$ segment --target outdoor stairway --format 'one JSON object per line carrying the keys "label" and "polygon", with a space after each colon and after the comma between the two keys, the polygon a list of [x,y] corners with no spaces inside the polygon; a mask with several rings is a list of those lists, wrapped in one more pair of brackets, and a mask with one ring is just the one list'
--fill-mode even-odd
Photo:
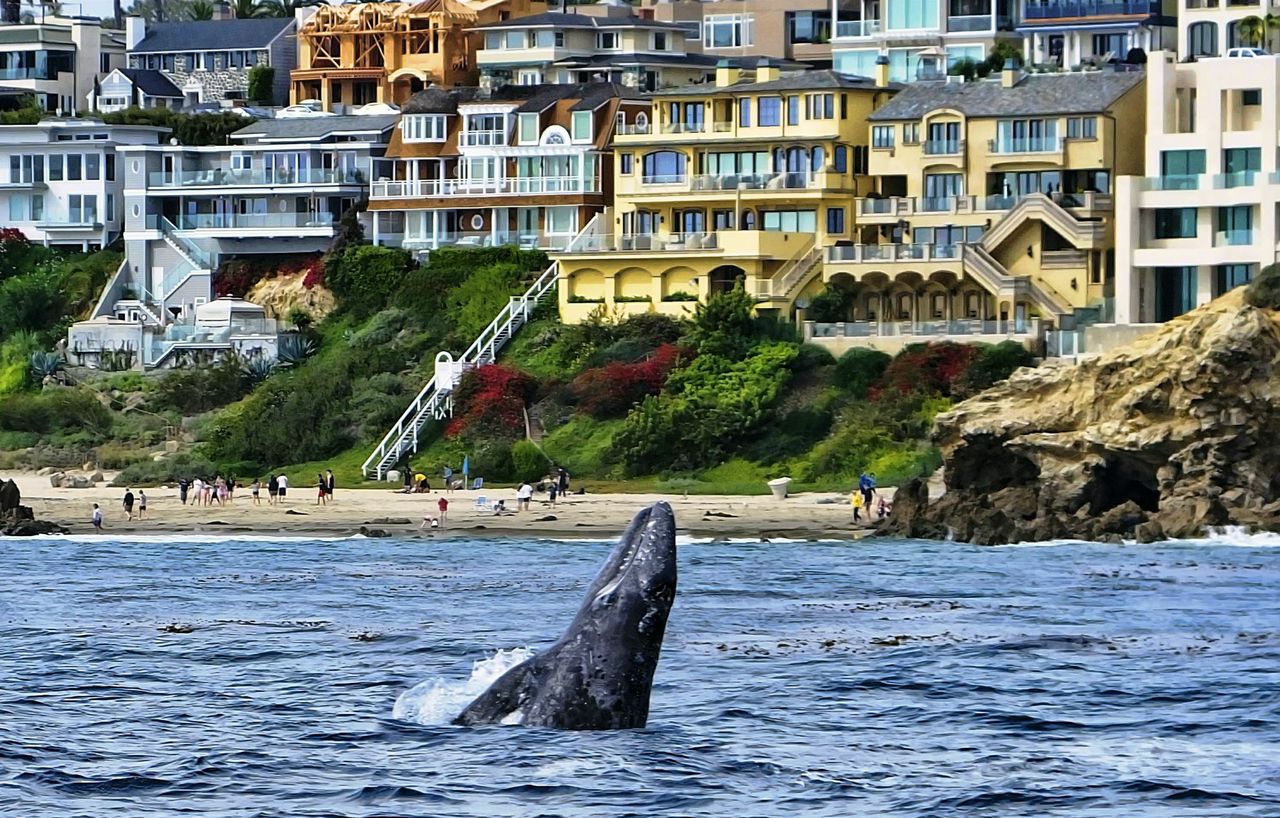
{"label": "outdoor stairway", "polygon": [[464,372],[472,368],[494,363],[501,348],[530,318],[537,305],[555,290],[559,275],[559,263],[554,261],[521,296],[513,297],[461,356],[455,359],[445,351],[436,356],[435,375],[420,392],[362,465],[364,476],[384,480],[388,470],[401,460],[407,452],[417,452],[420,431],[434,420],[442,420],[452,416],[452,392]]}
{"label": "outdoor stairway", "polygon": [[1011,236],[1028,219],[1038,220],[1048,225],[1079,249],[1096,249],[1105,238],[1105,226],[1100,222],[1079,220],[1070,212],[1044,194],[1031,194],[1020,198],[1013,208],[1006,213],[1002,219],[982,236],[983,247],[994,249]]}
{"label": "outdoor stairway", "polygon": [[966,243],[962,248],[962,257],[965,271],[987,286],[990,291],[1008,299],[1020,294],[1027,297],[1048,315],[1064,316],[1072,312],[1069,303],[1055,294],[1051,294],[1045,287],[1026,276],[1013,276],[980,245]]}
{"label": "outdoor stairway", "polygon": [[777,274],[759,282],[757,297],[761,300],[786,300],[811,280],[815,272],[820,272],[824,249],[810,241],[808,245],[784,264]]}

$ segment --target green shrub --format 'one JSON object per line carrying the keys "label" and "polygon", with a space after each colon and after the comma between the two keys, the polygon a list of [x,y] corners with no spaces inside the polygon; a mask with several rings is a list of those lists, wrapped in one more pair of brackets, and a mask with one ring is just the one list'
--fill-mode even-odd
{"label": "green shrub", "polygon": [[514,468],[511,443],[501,439],[481,440],[469,451],[471,478],[481,477],[489,484],[507,482],[514,479]]}
{"label": "green shrub", "polygon": [[152,401],[159,407],[172,409],[186,416],[195,415],[231,403],[245,395],[253,382],[246,374],[243,361],[237,357],[229,357],[215,366],[199,366],[188,369],[176,369],[160,378],[155,386]]}
{"label": "green shrub", "polygon": [[41,268],[0,281],[0,341],[19,330],[29,330],[35,332],[45,332],[61,324],[64,313],[64,303],[60,290],[61,282],[55,271],[48,268]]}
{"label": "green shrub", "polygon": [[83,431],[86,440],[96,439],[110,432],[113,419],[110,412],[91,391],[80,389],[57,388],[37,393],[19,393],[0,399],[0,430],[45,433],[55,430],[74,429]]}
{"label": "green shrub", "polygon": [[343,308],[360,318],[366,317],[384,308],[397,294],[412,263],[410,253],[397,248],[367,245],[348,246],[334,265],[326,268],[325,280]]}
{"label": "green shrub", "polygon": [[1280,309],[1280,264],[1270,264],[1261,270],[1257,277],[1246,287],[1244,299],[1248,305],[1258,308],[1275,310]]}
{"label": "green shrub", "polygon": [[514,295],[520,292],[525,271],[516,263],[504,262],[477,269],[464,281],[451,290],[446,301],[448,312],[454,323],[453,336],[462,344],[469,344],[480,332],[484,330]]}
{"label": "green shrub", "polygon": [[698,304],[689,336],[701,355],[716,356],[733,360],[741,359],[748,351],[755,327],[752,315],[755,301],[739,285],[730,291],[713,295],[704,303]]}
{"label": "green shrub", "polygon": [[550,466],[548,459],[534,443],[528,440],[519,440],[512,445],[511,451],[513,475],[517,481],[535,482],[548,473]]}
{"label": "green shrub", "polygon": [[[112,486],[121,487],[127,486],[144,487],[177,483],[181,478],[191,479],[198,476],[204,479],[210,479],[220,473],[229,474],[234,472],[224,470],[204,457],[188,453],[181,453],[159,461],[146,460],[130,464],[123,468],[112,482]],[[236,473],[243,475],[254,473],[252,469],[242,468],[247,464],[240,464],[242,467]]]}
{"label": "green shrub", "polygon": [[1020,343],[1011,339],[994,345],[980,347],[979,354],[963,375],[958,380],[953,390],[957,397],[964,397],[978,393],[1008,378],[1017,368],[1036,366],[1036,357]]}
{"label": "green shrub", "polygon": [[804,315],[807,320],[822,323],[836,323],[848,320],[849,313],[854,305],[855,293],[851,287],[844,287],[830,281],[824,289],[813,297]]}
{"label": "green shrub", "polygon": [[274,81],[274,68],[266,65],[256,65],[249,70],[247,85],[247,97],[254,102],[264,104],[272,104],[274,97],[273,85]]}
{"label": "green shrub", "polygon": [[882,376],[892,359],[888,354],[878,350],[866,348],[855,348],[844,353],[836,364],[835,381],[838,386],[860,399],[865,399],[870,389]]}
{"label": "green shrub", "polygon": [[829,437],[817,445],[801,467],[799,475],[802,481],[815,482],[854,478],[863,471],[877,458],[897,450],[898,446],[885,430],[877,426],[856,420],[852,422],[846,421]]}
{"label": "green shrub", "polygon": [[792,370],[798,373],[810,371],[825,366],[835,365],[836,361],[831,352],[824,347],[814,344],[807,343],[799,346],[797,355],[792,364]]}
{"label": "green shrub", "polygon": [[252,124],[255,120],[232,112],[194,114],[182,113],[166,108],[153,108],[143,109],[132,107],[125,110],[103,114],[101,119],[108,124],[150,125],[171,128],[174,138],[184,145],[202,146],[209,145],[226,145],[230,134]]}

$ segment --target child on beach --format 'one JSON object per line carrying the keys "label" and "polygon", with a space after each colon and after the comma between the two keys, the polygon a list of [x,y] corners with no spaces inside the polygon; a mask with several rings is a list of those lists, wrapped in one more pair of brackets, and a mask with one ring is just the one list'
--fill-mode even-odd
{"label": "child on beach", "polygon": [[438,507],[440,524],[443,526],[447,518],[447,515],[449,503],[447,499],[443,496],[441,496],[438,501]]}
{"label": "child on beach", "polygon": [[102,511],[97,503],[93,503],[92,522],[94,528],[97,533],[101,533],[102,529],[103,516]]}
{"label": "child on beach", "polygon": [[317,478],[317,488],[318,492],[316,505],[324,505],[327,501],[327,482],[324,475],[318,473]]}
{"label": "child on beach", "polygon": [[865,502],[863,493],[856,488],[851,494],[852,516],[853,522],[857,523],[861,521],[860,514]]}
{"label": "child on beach", "polygon": [[261,478],[255,478],[254,482],[251,485],[251,494],[253,505],[260,505],[261,503],[260,495],[261,483],[262,483]]}
{"label": "child on beach", "polygon": [[140,489],[138,498],[139,504],[139,520],[144,519],[146,515],[147,507],[147,497],[144,489]]}

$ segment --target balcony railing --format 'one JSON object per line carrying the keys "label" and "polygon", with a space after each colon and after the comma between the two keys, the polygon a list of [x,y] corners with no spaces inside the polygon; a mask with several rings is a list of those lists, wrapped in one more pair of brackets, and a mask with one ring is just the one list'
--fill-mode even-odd
{"label": "balcony railing", "polygon": [[290,228],[332,227],[334,221],[333,214],[326,212],[307,213],[297,212],[265,213],[241,214],[230,213],[216,214],[189,214],[177,216],[173,221],[178,230]]}
{"label": "balcony railing", "polygon": [[173,172],[160,171],[149,173],[149,186],[155,188],[220,186],[227,187],[335,184],[363,184],[367,176],[361,169],[239,170],[228,168],[207,169]]}
{"label": "balcony railing", "polygon": [[1026,3],[1023,19],[1030,20],[1038,20],[1068,18],[1081,18],[1101,16],[1142,15],[1159,14],[1160,3],[1149,0],[1059,0],[1058,2],[1038,3]]}
{"label": "balcony railing", "polygon": [[461,131],[459,141],[462,146],[491,146],[506,145],[509,138],[507,132],[502,130],[481,130],[477,131]]}
{"label": "balcony railing", "polygon": [[1168,175],[1143,179],[1140,185],[1141,188],[1150,191],[1165,191],[1198,190],[1201,184],[1202,174],[1183,174],[1181,175]]}
{"label": "balcony railing", "polygon": [[1219,0],[1186,0],[1186,10],[1218,9],[1219,5]]}
{"label": "balcony railing", "polygon": [[663,234],[638,234],[578,236],[567,252],[597,253],[604,251],[621,251],[625,252],[644,251],[694,251],[720,248],[716,233],[698,232]]}
{"label": "balcony railing", "polygon": [[495,179],[456,179],[382,180],[371,183],[370,199],[432,198],[438,197],[599,193],[601,189],[600,180],[595,177],[583,179],[576,177],[518,177]]}
{"label": "balcony railing", "polygon": [[949,32],[975,32],[992,30],[993,22],[992,16],[989,12],[985,14],[957,16],[949,16],[947,22],[947,28]]}
{"label": "balcony railing", "polygon": [[847,20],[836,22],[835,33],[836,38],[851,38],[870,37],[879,33],[881,28],[878,20]]}
{"label": "balcony railing", "polygon": [[806,341],[825,338],[867,338],[881,336],[899,337],[906,336],[916,337],[929,336],[937,338],[951,336],[1006,338],[1013,336],[1040,337],[1042,324],[1039,319],[1032,318],[1020,323],[1016,320],[1007,320],[1002,323],[994,320],[922,320],[914,323],[910,320],[866,321],[855,321],[832,323],[803,322],[803,336]]}
{"label": "balcony railing", "polygon": [[815,188],[819,186],[819,175],[813,172],[801,171],[754,174],[714,174],[696,175],[662,174],[641,177],[641,185],[670,188],[662,192],[705,191],[772,190],[790,190]]}
{"label": "balcony railing", "polygon": [[57,72],[33,67],[16,67],[14,68],[0,68],[0,80],[57,80]]}
{"label": "balcony railing", "polygon": [[924,142],[923,147],[924,154],[929,155],[957,155],[963,153],[965,148],[965,144],[964,140],[954,139],[943,139],[939,140],[928,140]]}
{"label": "balcony railing", "polygon": [[1062,151],[1066,140],[1058,137],[1029,137],[1027,138],[1001,138],[989,140],[988,145],[989,152],[995,154],[1053,153]]}
{"label": "balcony railing", "polygon": [[615,135],[647,135],[653,132],[651,123],[631,123],[618,126],[615,131]]}
{"label": "balcony railing", "polygon": [[950,212],[955,206],[956,197],[950,196],[937,196],[935,197],[922,197],[920,200],[920,210],[923,212]]}
{"label": "balcony railing", "polygon": [[683,185],[687,184],[688,176],[681,174],[657,174],[653,175],[643,175],[641,179],[642,185]]}
{"label": "balcony railing", "polygon": [[431,250],[443,247],[494,247],[508,245],[513,245],[529,249],[540,248],[545,249],[560,250],[566,247],[572,239],[571,235],[551,235],[539,233],[519,233],[507,230],[502,230],[495,232],[467,231],[447,231],[432,235],[404,234],[399,244],[404,248],[410,250]]}
{"label": "balcony railing", "polygon": [[102,221],[99,213],[94,211],[75,213],[62,213],[45,211],[40,218],[34,220],[35,226],[41,229],[51,230],[68,229],[97,229],[102,227]]}
{"label": "balcony railing", "polygon": [[1252,235],[1253,231],[1249,228],[1241,228],[1237,229],[1221,230],[1216,232],[1215,237],[1215,246],[1247,246],[1253,244]]}
{"label": "balcony railing", "polygon": [[[1023,194],[999,194],[977,195],[968,194],[940,197],[913,197],[857,198],[856,203],[857,211],[862,217],[879,216],[895,219],[907,217],[922,213],[951,213],[962,214],[980,212],[1002,212],[1010,210],[1023,198]],[[1064,208],[1080,208],[1105,211],[1113,208],[1112,194],[1096,192],[1053,193],[1050,198]]]}
{"label": "balcony railing", "polygon": [[885,244],[881,245],[859,245],[835,246],[827,248],[827,262],[862,262],[958,260],[960,256],[961,244]]}
{"label": "balcony railing", "polygon": [[1216,189],[1226,189],[1252,186],[1257,181],[1261,171],[1253,170],[1248,170],[1244,171],[1231,172],[1214,176],[1213,182]]}

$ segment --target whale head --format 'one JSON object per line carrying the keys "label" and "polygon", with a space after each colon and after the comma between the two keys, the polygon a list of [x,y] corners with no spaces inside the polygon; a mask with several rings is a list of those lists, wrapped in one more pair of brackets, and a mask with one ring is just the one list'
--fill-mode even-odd
{"label": "whale head", "polygon": [[458,724],[513,723],[581,730],[643,727],[647,722],[651,686],[677,584],[675,521],[670,505],[662,501],[637,513],[588,589],[585,600],[565,633],[553,646],[504,674],[454,720]]}

